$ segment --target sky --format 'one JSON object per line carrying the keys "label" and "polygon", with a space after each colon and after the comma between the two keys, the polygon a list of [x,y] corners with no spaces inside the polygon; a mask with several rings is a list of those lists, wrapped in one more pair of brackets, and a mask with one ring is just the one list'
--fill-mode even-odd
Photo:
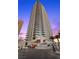
{"label": "sky", "polygon": [[[42,4],[46,11],[48,15],[48,19],[50,23],[53,35],[55,35],[59,32],[60,28],[60,0],[40,0],[41,5]],[[20,34],[21,32],[20,36],[25,37],[25,35],[26,35],[29,22],[32,10],[34,5],[36,1],[37,0],[18,0],[18,20],[23,20],[23,24]]]}

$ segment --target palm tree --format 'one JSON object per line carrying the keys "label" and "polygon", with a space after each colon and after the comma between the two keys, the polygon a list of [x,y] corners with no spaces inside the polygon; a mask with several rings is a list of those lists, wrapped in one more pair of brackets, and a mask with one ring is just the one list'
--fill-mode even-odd
{"label": "palm tree", "polygon": [[35,37],[33,37],[33,40],[35,40]]}
{"label": "palm tree", "polygon": [[53,48],[54,53],[56,50],[54,42],[54,37],[52,36],[51,35],[49,39],[51,39],[53,43],[52,48],[53,46]]}
{"label": "palm tree", "polygon": [[51,39],[53,42],[54,38],[53,35],[52,37],[51,35],[49,39]]}
{"label": "palm tree", "polygon": [[60,49],[60,43],[59,39],[60,37],[60,33],[57,33],[59,34],[54,37],[58,40],[58,45]]}

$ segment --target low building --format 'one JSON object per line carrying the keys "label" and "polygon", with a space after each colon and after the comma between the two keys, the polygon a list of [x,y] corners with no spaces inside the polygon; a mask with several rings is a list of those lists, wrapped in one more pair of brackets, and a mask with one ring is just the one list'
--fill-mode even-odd
{"label": "low building", "polygon": [[26,41],[22,39],[19,39],[18,42],[18,48],[24,48],[25,47],[25,43]]}

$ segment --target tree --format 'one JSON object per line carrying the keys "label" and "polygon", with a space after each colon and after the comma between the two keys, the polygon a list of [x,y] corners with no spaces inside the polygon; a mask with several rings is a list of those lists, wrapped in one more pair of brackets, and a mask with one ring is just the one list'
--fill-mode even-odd
{"label": "tree", "polygon": [[33,40],[35,40],[35,37],[33,37]]}
{"label": "tree", "polygon": [[60,49],[60,43],[59,39],[60,37],[60,33],[57,33],[59,34],[54,37],[58,40],[58,45]]}
{"label": "tree", "polygon": [[24,44],[27,45],[27,42]]}
{"label": "tree", "polygon": [[51,35],[49,39],[54,40],[54,37],[52,36]]}
{"label": "tree", "polygon": [[53,45],[52,45],[54,53],[56,50],[54,42],[54,37],[52,36],[50,36],[49,40],[50,38],[53,42]]}
{"label": "tree", "polygon": [[58,34],[60,39],[60,32]]}

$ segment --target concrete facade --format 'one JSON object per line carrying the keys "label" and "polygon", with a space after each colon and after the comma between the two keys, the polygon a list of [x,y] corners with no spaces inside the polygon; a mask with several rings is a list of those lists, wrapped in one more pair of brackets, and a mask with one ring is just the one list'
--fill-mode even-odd
{"label": "concrete facade", "polygon": [[27,40],[29,41],[34,40],[39,37],[43,37],[47,39],[45,40],[49,40],[49,37],[52,36],[52,32],[50,27],[50,23],[49,23],[47,14],[44,7],[43,6],[38,0],[33,7],[32,13],[30,19],[28,27],[27,35],[26,40]]}

